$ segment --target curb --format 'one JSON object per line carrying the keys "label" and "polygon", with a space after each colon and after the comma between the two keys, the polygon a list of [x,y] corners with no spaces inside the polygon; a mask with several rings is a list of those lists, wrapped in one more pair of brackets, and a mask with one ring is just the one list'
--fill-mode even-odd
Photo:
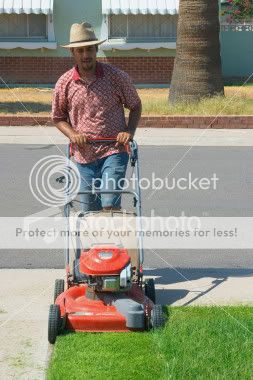
{"label": "curb", "polygon": [[54,346],[48,343],[48,347],[46,359],[45,364],[45,378],[46,380],[47,372],[47,371],[49,367],[53,356]]}
{"label": "curb", "polygon": [[[197,128],[204,129],[208,128],[223,129],[253,129],[253,115],[245,116],[196,116],[189,115],[191,116],[143,116],[139,124],[138,128]],[[49,127],[53,126],[50,117],[44,116],[15,116],[11,115],[9,116],[0,116],[0,126],[45,126]]]}

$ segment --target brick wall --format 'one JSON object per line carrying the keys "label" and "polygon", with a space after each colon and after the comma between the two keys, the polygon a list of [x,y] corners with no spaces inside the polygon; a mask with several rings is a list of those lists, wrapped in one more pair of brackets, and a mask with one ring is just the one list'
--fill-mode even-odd
{"label": "brick wall", "polygon": [[[61,75],[73,66],[73,62],[72,58],[66,57],[0,57],[0,75],[6,83],[13,84],[54,84],[59,77]],[[129,73],[135,83],[166,83],[170,82],[172,74],[174,61],[174,57],[112,57],[108,58],[100,58],[99,60],[103,62],[110,63]]]}
{"label": "brick wall", "polygon": [[129,73],[129,74],[133,79],[135,83],[148,83],[159,84],[169,83],[171,80],[174,62],[174,57],[131,57],[127,58],[123,57],[109,57],[111,58],[101,59],[101,61],[112,64],[116,66]]}
{"label": "brick wall", "polygon": [[[141,128],[181,128],[224,129],[253,129],[253,116],[238,116],[219,116],[218,117],[212,116],[174,116],[142,116],[139,126]],[[0,126],[36,126],[43,125],[48,127],[52,126],[52,122],[49,116],[16,116],[12,115],[4,116],[0,116]]]}

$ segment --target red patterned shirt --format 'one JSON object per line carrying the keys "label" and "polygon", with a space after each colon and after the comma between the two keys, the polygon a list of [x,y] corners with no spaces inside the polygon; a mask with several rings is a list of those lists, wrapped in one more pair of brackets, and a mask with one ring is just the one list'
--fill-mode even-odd
{"label": "red patterned shirt", "polygon": [[[80,76],[76,66],[61,76],[56,84],[54,93],[52,111],[52,119],[54,123],[61,121],[67,121],[76,132],[85,134],[88,138],[107,137],[115,137],[121,132],[126,131],[126,122],[124,114],[124,107],[131,110],[136,108],[141,102],[136,90],[128,74],[111,65],[97,62],[96,67],[96,79],[92,82],[88,84],[83,81]],[[73,148],[75,160],[80,163],[88,163],[121,151],[125,148],[115,148],[115,143],[109,143],[107,144],[88,144],[83,148],[79,148],[76,144]]]}

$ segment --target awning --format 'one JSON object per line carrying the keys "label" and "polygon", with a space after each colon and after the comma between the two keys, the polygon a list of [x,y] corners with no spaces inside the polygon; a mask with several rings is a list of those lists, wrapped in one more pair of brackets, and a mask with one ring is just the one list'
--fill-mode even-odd
{"label": "awning", "polygon": [[14,13],[17,14],[25,13],[26,14],[52,14],[53,12],[53,4],[54,0],[0,0],[0,13],[10,14]]}
{"label": "awning", "polygon": [[102,13],[106,15],[115,14],[135,14],[133,15],[140,14],[174,14],[178,13],[179,5],[179,0],[102,0]]}

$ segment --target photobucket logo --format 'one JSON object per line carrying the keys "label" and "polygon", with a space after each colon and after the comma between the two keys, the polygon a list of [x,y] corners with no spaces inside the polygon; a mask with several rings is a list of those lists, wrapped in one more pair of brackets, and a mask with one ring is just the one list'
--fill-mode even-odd
{"label": "photobucket logo", "polygon": [[[154,172],[152,172],[151,179],[146,177],[140,178],[139,183],[140,189],[143,190],[151,189],[152,190],[160,190],[164,189],[169,190],[211,190],[216,190],[219,179],[214,172],[211,178],[205,177],[194,177],[191,172],[188,173],[188,177],[173,178],[169,177],[161,178],[156,176]],[[99,178],[93,179],[92,185],[93,189],[102,189],[106,190],[113,189],[125,190],[130,188],[136,191],[136,179],[134,175],[129,179],[125,178],[120,179],[118,182],[113,178],[109,177],[107,172],[103,179]]]}
{"label": "photobucket logo", "polygon": [[[80,175],[75,164],[63,156],[57,155],[53,155],[42,158],[34,165],[29,176],[29,185],[32,193],[39,202],[47,206],[62,206],[76,197],[80,186]],[[60,185],[58,185],[56,179],[61,177]]]}

